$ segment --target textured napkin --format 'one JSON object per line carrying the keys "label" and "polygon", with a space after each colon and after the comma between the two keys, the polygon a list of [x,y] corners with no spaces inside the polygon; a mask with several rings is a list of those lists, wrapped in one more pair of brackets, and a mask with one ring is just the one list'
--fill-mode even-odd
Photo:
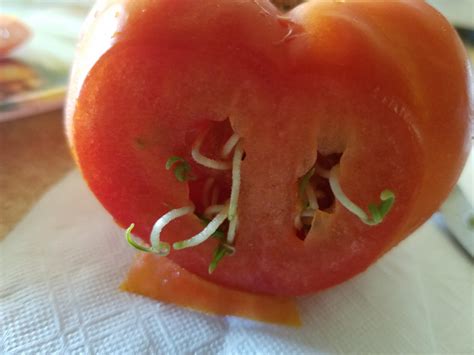
{"label": "textured napkin", "polygon": [[232,317],[218,317],[205,315],[119,291],[118,287],[135,253],[125,243],[122,232],[89,192],[77,172],[73,172],[46,194],[30,213],[0,245],[0,354],[44,353],[203,354],[295,354],[339,352],[414,353],[473,353],[474,288],[473,263],[459,247],[432,224],[428,223],[363,274],[335,288],[299,300],[303,324],[299,329],[269,325]]}

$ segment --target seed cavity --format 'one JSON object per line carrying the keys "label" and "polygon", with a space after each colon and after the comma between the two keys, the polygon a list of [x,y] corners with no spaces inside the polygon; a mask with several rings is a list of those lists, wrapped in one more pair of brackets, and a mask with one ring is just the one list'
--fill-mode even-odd
{"label": "seed cavity", "polygon": [[342,206],[355,215],[365,224],[372,226],[382,223],[392,208],[395,201],[395,194],[390,190],[386,189],[381,192],[380,197],[380,203],[370,203],[367,208],[368,213],[352,201],[344,192],[339,182],[340,160],[342,154],[332,154],[325,156],[318,152],[316,164],[299,180],[299,192],[300,204],[299,211],[295,217],[294,222],[294,226],[300,239],[304,240],[311,228],[314,221],[315,216],[318,211],[323,211],[327,213],[333,213],[334,209],[335,201],[338,201]]}
{"label": "seed cavity", "polygon": [[[191,155],[196,163],[214,170],[232,170],[232,180],[230,197],[225,204],[218,204],[220,190],[214,177],[209,177],[204,183],[202,191],[202,203],[205,208],[201,220],[204,224],[204,229],[197,234],[187,239],[173,244],[173,250],[179,250],[197,246],[212,238],[218,239],[219,243],[215,249],[208,269],[209,273],[213,272],[224,256],[235,254],[235,239],[238,227],[238,202],[240,193],[241,163],[245,156],[242,146],[240,137],[236,134],[232,134],[222,147],[220,155],[223,159],[227,159],[233,151],[232,161],[212,159],[201,154],[200,149],[205,139],[207,131],[197,138],[192,147]],[[132,234],[134,223],[126,231],[126,240],[131,246],[141,251],[153,253],[162,256],[169,255],[171,248],[169,243],[160,241],[160,236],[163,229],[173,220],[195,212],[195,206],[187,206],[171,210],[158,219],[154,225],[150,237],[151,246],[147,246],[137,242]],[[178,181],[183,182],[192,177],[190,164],[182,158],[177,156],[171,156],[164,167],[168,170],[172,169]]]}

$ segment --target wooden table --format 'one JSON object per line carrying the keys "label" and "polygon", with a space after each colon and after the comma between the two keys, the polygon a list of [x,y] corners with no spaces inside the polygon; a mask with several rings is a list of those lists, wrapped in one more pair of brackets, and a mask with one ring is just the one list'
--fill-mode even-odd
{"label": "wooden table", "polygon": [[62,110],[7,122],[0,122],[0,240],[4,238],[8,233],[19,221],[37,200],[50,186],[56,182],[68,171],[73,168],[74,164],[69,152],[63,130],[63,117]]}

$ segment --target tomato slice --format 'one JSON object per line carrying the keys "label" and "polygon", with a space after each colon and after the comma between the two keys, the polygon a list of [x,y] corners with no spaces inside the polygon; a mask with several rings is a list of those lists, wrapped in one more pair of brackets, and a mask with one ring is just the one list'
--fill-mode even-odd
{"label": "tomato slice", "polygon": [[294,299],[288,298],[254,294],[225,288],[208,281],[202,279],[186,270],[164,257],[159,257],[149,254],[142,254],[137,256],[125,280],[121,286],[122,290],[135,293],[161,301],[175,304],[203,312],[218,315],[227,315],[238,316],[263,322],[292,326],[301,326],[298,309]]}
{"label": "tomato slice", "polygon": [[[96,60],[73,100],[77,103],[69,118],[71,142],[81,171],[93,192],[122,227],[135,223],[134,233],[148,243],[154,221],[173,209],[194,205],[196,212],[170,222],[160,235],[169,244],[187,239],[204,229],[199,217],[208,205],[208,180],[220,191],[214,203],[223,204],[230,198],[233,180],[232,171],[206,168],[192,157],[193,146],[204,135],[201,152],[212,159],[221,159],[221,149],[229,137],[236,133],[245,154],[240,167],[240,192],[238,198],[238,223],[234,255],[225,257],[211,275],[207,270],[218,241],[213,239],[188,249],[172,250],[168,258],[198,276],[230,288],[274,295],[298,295],[321,290],[357,275],[429,217],[449,191],[459,173],[469,145],[469,78],[461,45],[449,24],[427,5],[417,2],[377,3],[355,2],[339,3],[313,2],[296,8],[283,21],[278,12],[266,2],[254,1],[243,2],[225,1],[216,6],[214,1],[184,1],[120,2],[128,14],[115,44]],[[346,196],[366,210],[386,188],[394,192],[397,200],[389,214],[376,226],[366,225],[334,197],[323,174],[316,173],[308,183],[323,196],[318,199],[324,207],[318,211],[303,234],[294,222],[301,212],[300,180],[318,165],[339,166],[339,182]],[[189,163],[193,179],[181,183],[165,163],[175,155]],[[442,57],[451,65],[450,69],[432,59],[437,48],[443,44]],[[434,43],[418,48],[412,32]],[[406,50],[389,48],[387,37]],[[447,29],[441,37],[440,25]]]}

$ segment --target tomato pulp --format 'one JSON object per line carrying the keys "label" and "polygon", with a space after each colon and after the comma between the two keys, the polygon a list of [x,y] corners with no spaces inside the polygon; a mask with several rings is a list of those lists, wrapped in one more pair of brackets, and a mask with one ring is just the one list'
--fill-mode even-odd
{"label": "tomato pulp", "polygon": [[[439,207],[458,177],[470,146],[471,108],[469,67],[464,49],[453,28],[430,6],[420,1],[378,2],[339,2],[311,1],[283,14],[266,1],[117,0],[100,2],[95,19],[92,15],[74,66],[67,110],[67,127],[71,145],[82,174],[96,196],[122,227],[135,223],[134,233],[147,242],[155,221],[171,210],[195,205],[195,211],[165,225],[160,239],[172,243],[187,239],[204,229],[200,217],[211,204],[224,205],[230,199],[234,178],[232,169],[221,170],[203,166],[193,156],[193,149],[202,139],[201,154],[232,166],[232,157],[223,159],[221,149],[235,133],[244,155],[239,159],[240,183],[237,212],[238,220],[232,256],[225,256],[211,275],[207,270],[218,241],[212,238],[194,247],[171,251],[168,257],[187,270],[216,283],[241,290],[278,295],[301,295],[332,286],[361,272],[420,225]],[[397,196],[393,207],[380,224],[368,226],[341,204],[330,185],[325,172],[337,165],[339,186],[352,201],[365,210],[387,188]],[[318,204],[308,223],[302,220],[301,181],[314,169],[308,183],[314,190]],[[182,183],[166,165],[171,157],[179,157],[190,166],[190,178]],[[105,36],[109,43],[97,40]]]}

